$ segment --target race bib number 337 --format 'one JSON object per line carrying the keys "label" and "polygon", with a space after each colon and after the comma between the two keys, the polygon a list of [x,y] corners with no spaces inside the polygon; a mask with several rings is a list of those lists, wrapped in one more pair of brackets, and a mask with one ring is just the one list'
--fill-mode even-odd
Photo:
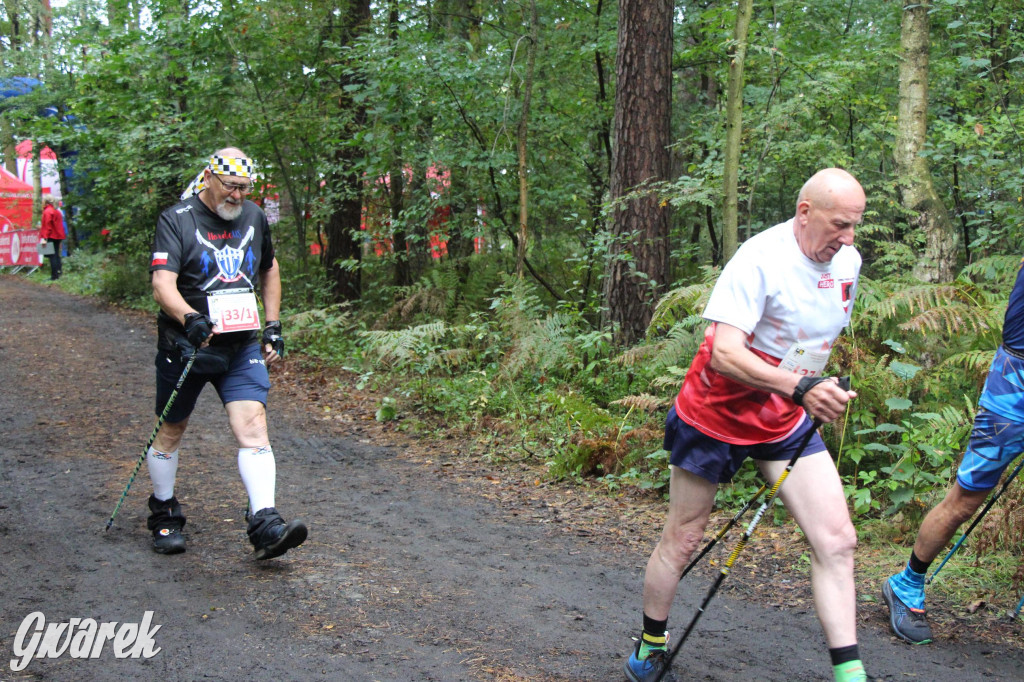
{"label": "race bib number 337", "polygon": [[209,314],[215,324],[214,331],[218,333],[225,333],[261,329],[260,324],[256,298],[253,291],[227,292],[212,294],[208,297]]}

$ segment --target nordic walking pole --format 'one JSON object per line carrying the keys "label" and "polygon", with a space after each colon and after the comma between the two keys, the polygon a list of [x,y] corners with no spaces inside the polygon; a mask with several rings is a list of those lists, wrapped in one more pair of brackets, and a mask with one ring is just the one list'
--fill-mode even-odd
{"label": "nordic walking pole", "polygon": [[170,410],[198,354],[198,350],[194,350],[183,370],[172,393],[169,397],[152,433],[138,460],[124,489],[111,515],[106,524],[105,530],[109,530],[142,464],[148,455],[148,450],[152,445]]}
{"label": "nordic walking pole", "polygon": [[719,575],[691,620],[679,641],[671,652],[664,666],[653,682],[659,682],[670,668],[674,659],[693,630],[697,622],[729,573],[739,554],[748,542],[754,530],[769,507],[774,501],[781,486],[806,448],[816,431],[821,427],[822,423],[819,419],[815,418],[811,428],[804,437],[798,448],[777,480],[772,487],[767,498],[758,509],[743,535],[721,569]]}
{"label": "nordic walking pole", "polygon": [[[680,582],[694,567],[728,532],[745,514],[754,504],[768,487],[768,483],[766,481],[757,492],[752,497],[727,523],[718,533],[715,537],[708,541],[701,551],[689,564],[684,570],[680,577]],[[840,387],[846,390],[850,389],[849,377],[841,377],[839,381]]]}
{"label": "nordic walking pole", "polygon": [[684,570],[680,577],[680,582],[692,569],[715,545],[719,540],[725,536],[728,532],[739,520],[754,504],[768,487],[768,483],[764,483],[761,487],[727,523],[718,533],[716,536],[707,542],[701,551],[689,564]]}
{"label": "nordic walking pole", "polygon": [[983,518],[1024,466],[1024,457],[1021,457],[1021,461],[1009,476],[1005,480],[1003,484],[995,495],[991,496],[989,500],[985,506],[968,528],[949,551],[940,564],[926,581],[927,584],[930,584],[950,558],[956,553],[968,536]]}

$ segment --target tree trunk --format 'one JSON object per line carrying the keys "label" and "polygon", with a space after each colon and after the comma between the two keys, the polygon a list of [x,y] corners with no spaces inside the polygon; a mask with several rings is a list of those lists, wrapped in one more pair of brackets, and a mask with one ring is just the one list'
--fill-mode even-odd
{"label": "tree trunk", "polygon": [[[335,173],[328,178],[332,197],[336,197],[325,230],[328,242],[324,258],[324,266],[331,281],[334,298],[340,301],[355,301],[361,297],[361,244],[362,178],[360,173],[348,170],[355,167],[360,153],[358,149],[346,146],[334,150],[333,154]],[[336,32],[339,44],[348,44],[367,28],[371,17],[369,0],[358,0],[351,4]],[[351,111],[353,131],[366,125],[365,106],[353,102],[346,96],[338,101],[338,107]],[[346,75],[339,84],[343,93],[345,85],[352,83],[354,77]]]}
{"label": "tree trunk", "polygon": [[726,261],[732,257],[738,245],[738,169],[741,152],[743,91],[744,81],[744,64],[747,46],[747,38],[752,12],[753,0],[739,0],[734,31],[733,51],[730,56],[727,91],[726,114],[726,139],[724,159],[723,254]]}
{"label": "tree trunk", "polygon": [[944,205],[936,192],[927,160],[919,154],[926,141],[927,127],[929,40],[929,18],[930,2],[926,0],[907,0],[904,6],[901,33],[901,61],[899,69],[899,107],[894,158],[898,171],[902,205],[910,214],[910,227],[921,231],[925,239],[925,248],[914,267],[914,276],[925,282],[947,282],[953,279],[957,263],[957,242],[955,228]]}
{"label": "tree trunk", "polygon": [[613,162],[610,186],[612,200],[617,202],[611,218],[611,237],[604,286],[607,320],[614,328],[616,342],[628,345],[643,337],[652,315],[654,304],[666,288],[669,262],[669,209],[652,193],[624,201],[624,197],[646,183],[667,180],[669,172],[671,69],[674,3],[669,0],[620,0],[619,15]]}
{"label": "tree trunk", "polygon": [[527,64],[523,90],[522,110],[518,126],[517,143],[519,182],[519,220],[518,243],[516,262],[516,276],[522,279],[528,243],[528,172],[527,155],[528,125],[538,38],[539,34],[536,0],[531,0],[530,31],[527,48]]}
{"label": "tree trunk", "polygon": [[[448,236],[447,253],[459,280],[459,298],[463,295],[470,278],[471,265],[470,260],[475,251],[474,239],[477,235],[478,220],[477,215],[478,197],[469,191],[466,171],[456,164],[437,171],[447,171],[449,179],[447,189],[442,198],[442,204],[446,202],[450,208],[450,216],[446,228]],[[480,46],[480,32],[482,4],[479,0],[435,0],[431,17],[431,29],[438,38],[445,41],[472,63]],[[472,50],[466,49],[465,45],[472,45]]]}
{"label": "tree trunk", "polygon": [[14,125],[10,121],[7,116],[0,116],[0,136],[4,160],[4,167],[11,173],[17,176],[18,172],[17,163],[16,142],[14,136]]}
{"label": "tree trunk", "polygon": [[[396,141],[400,139],[399,131],[395,130],[392,136],[392,160],[387,191],[389,202],[389,215],[394,247],[394,284],[398,287],[408,287],[413,283],[409,259],[410,254],[407,235],[402,221],[405,201],[404,188],[404,167],[402,150]],[[399,9],[397,0],[390,0],[388,16],[388,37],[393,51],[397,51],[397,46],[399,35]]]}
{"label": "tree trunk", "polygon": [[[362,203],[361,198],[361,178],[358,173],[351,173],[334,180],[341,186],[335,188],[335,193],[345,195],[337,203],[327,222],[325,231],[327,236],[327,248],[324,257],[324,263],[328,276],[331,281],[334,298],[339,301],[357,301],[361,295],[361,244],[359,240]],[[338,164],[346,164],[352,161],[346,157],[352,153],[347,150],[336,155],[335,159]]]}

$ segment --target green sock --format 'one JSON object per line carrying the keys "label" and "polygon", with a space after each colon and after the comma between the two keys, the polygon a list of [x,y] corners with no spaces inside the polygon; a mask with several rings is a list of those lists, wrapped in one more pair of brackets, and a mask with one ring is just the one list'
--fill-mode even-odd
{"label": "green sock", "polygon": [[863,664],[859,659],[832,666],[836,682],[867,682],[868,679],[864,670]]}
{"label": "green sock", "polygon": [[668,635],[667,630],[667,620],[659,620],[649,617],[646,612],[643,615],[643,628],[641,634],[641,644],[637,654],[638,660],[646,660],[652,651],[660,650],[664,652],[667,648]]}
{"label": "green sock", "polygon": [[646,660],[652,651],[659,650],[663,651],[667,649],[667,634],[660,637],[650,635],[649,633],[643,632],[641,639],[641,645],[637,657],[640,660]]}

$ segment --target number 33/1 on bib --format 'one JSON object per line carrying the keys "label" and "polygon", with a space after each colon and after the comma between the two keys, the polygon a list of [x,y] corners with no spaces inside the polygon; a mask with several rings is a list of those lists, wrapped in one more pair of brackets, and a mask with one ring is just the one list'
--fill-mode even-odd
{"label": "number 33/1 on bib", "polygon": [[208,297],[209,314],[214,323],[214,332],[219,333],[225,333],[261,329],[260,324],[256,298],[253,291],[246,289],[238,289],[211,292]]}

